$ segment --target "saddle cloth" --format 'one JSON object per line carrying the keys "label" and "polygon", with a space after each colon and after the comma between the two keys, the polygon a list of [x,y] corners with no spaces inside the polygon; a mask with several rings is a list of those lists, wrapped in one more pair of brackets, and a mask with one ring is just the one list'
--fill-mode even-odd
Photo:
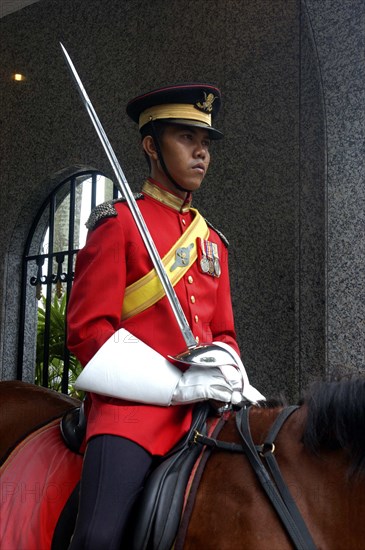
{"label": "saddle cloth", "polygon": [[59,418],[36,431],[23,440],[9,456],[0,469],[0,492],[1,496],[0,507],[0,549],[5,550],[47,550],[51,548],[53,533],[61,512],[80,477],[82,465],[82,456],[71,452],[65,445],[60,433],[59,424]]}

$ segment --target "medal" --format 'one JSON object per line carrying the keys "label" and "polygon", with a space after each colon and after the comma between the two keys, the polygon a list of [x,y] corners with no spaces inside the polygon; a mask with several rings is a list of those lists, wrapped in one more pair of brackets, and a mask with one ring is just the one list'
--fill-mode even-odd
{"label": "medal", "polygon": [[216,277],[220,277],[221,273],[221,268],[219,258],[218,246],[216,243],[212,243],[212,255],[213,259],[214,273]]}
{"label": "medal", "polygon": [[202,257],[200,260],[200,266],[203,273],[208,273],[209,271],[209,261],[207,257],[206,256],[202,256]]}
{"label": "medal", "polygon": [[205,274],[215,277],[219,277],[221,273],[221,269],[219,260],[218,245],[215,243],[204,239],[198,238],[197,241],[197,246],[198,256],[200,271]]}
{"label": "medal", "polygon": [[221,273],[221,269],[220,265],[219,260],[218,258],[215,258],[214,263],[214,269],[216,277],[219,277]]}

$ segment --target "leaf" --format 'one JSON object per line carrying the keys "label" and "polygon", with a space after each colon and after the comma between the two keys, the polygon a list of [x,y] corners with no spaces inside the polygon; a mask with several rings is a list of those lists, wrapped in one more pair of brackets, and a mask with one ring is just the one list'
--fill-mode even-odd
{"label": "leaf", "polygon": [[[48,387],[57,391],[61,392],[63,373],[65,367],[66,353],[68,353],[65,342],[67,297],[65,293],[60,299],[55,294],[50,304],[48,313],[46,298],[42,297],[42,301],[38,309],[37,339],[35,377],[35,383],[42,386],[43,377],[45,346],[46,321],[47,313],[49,317],[48,363]],[[84,392],[76,392],[73,388],[73,384],[82,369],[81,364],[74,355],[69,354],[69,376],[68,393],[71,395],[82,399]]]}

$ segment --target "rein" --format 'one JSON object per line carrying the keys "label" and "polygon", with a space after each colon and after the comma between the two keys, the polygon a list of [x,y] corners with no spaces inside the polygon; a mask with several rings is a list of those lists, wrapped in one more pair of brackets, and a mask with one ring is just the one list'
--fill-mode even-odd
{"label": "rein", "polygon": [[[296,550],[316,550],[315,544],[282,476],[281,472],[275,457],[275,440],[284,423],[299,406],[292,406],[283,409],[276,419],[262,445],[255,445],[252,439],[249,423],[249,415],[250,407],[245,407],[236,414],[236,424],[242,439],[242,444],[224,442],[201,434],[196,432],[194,442],[202,444],[212,448],[233,452],[244,453],[247,457],[254,471],[293,543]],[[267,468],[263,464],[262,459],[266,462]]]}

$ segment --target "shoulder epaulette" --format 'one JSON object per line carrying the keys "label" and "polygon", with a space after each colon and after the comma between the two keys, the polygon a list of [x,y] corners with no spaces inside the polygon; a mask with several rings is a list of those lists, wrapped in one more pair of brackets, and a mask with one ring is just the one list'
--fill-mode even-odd
{"label": "shoulder epaulette", "polygon": [[227,238],[225,237],[223,233],[218,230],[206,219],[205,220],[208,226],[214,230],[219,236],[226,247],[228,248],[229,244],[229,242]]}
{"label": "shoulder epaulette", "polygon": [[[100,221],[106,218],[113,217],[117,217],[118,213],[114,206],[117,202],[126,202],[126,197],[120,197],[113,200],[107,201],[96,206],[91,212],[86,224],[85,224],[88,230],[93,230]],[[143,194],[139,193],[134,193],[133,195],[136,200],[143,198]]]}

